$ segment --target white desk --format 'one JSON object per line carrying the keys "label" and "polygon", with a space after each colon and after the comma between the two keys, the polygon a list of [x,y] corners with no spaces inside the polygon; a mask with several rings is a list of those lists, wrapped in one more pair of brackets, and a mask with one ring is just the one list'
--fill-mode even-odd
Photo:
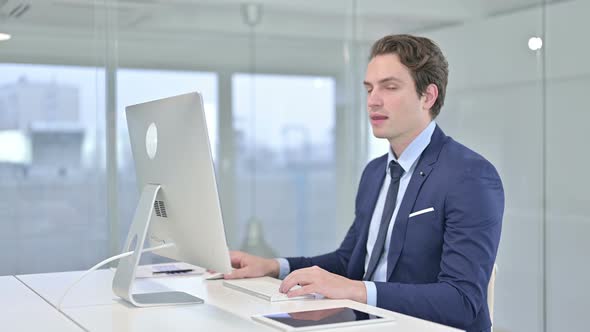
{"label": "white desk", "polygon": [[[136,308],[117,298],[111,291],[111,284],[114,273],[109,270],[102,270],[92,274],[78,284],[70,293],[64,302],[63,309],[66,314],[86,329],[93,331],[159,331],[165,330],[186,331],[194,331],[198,328],[203,329],[223,331],[278,331],[255,322],[250,319],[252,315],[278,312],[319,309],[337,306],[348,306],[376,314],[395,318],[395,323],[376,324],[362,327],[331,329],[334,331],[349,332],[354,331],[399,331],[454,332],[459,330],[396,313],[347,300],[307,300],[280,302],[273,303],[224,287],[221,280],[206,281],[200,276],[180,276],[161,278],[141,279],[136,282],[136,292],[161,291],[173,289],[187,292],[205,300],[205,304],[146,308]],[[54,306],[63,292],[82,272],[65,272],[17,276],[25,283]]]}
{"label": "white desk", "polygon": [[18,280],[12,276],[1,276],[0,281],[0,328],[4,331],[67,331],[84,331]]}

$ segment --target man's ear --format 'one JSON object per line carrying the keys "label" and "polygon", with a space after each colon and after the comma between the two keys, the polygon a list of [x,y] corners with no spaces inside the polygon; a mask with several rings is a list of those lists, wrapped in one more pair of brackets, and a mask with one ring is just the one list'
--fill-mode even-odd
{"label": "man's ear", "polygon": [[426,88],[421,98],[422,100],[423,106],[422,104],[423,109],[428,110],[432,108],[438,97],[438,88],[435,84],[431,83]]}

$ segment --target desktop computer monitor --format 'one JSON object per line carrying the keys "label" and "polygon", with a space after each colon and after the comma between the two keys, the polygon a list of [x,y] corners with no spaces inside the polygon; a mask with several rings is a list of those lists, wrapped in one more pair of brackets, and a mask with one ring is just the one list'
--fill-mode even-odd
{"label": "desktop computer monitor", "polygon": [[132,286],[144,243],[155,246],[171,243],[175,245],[154,253],[223,273],[231,273],[231,266],[222,217],[201,94],[195,92],[126,107],[126,115],[138,186],[141,195],[123,251],[135,251],[132,255],[120,260],[113,282],[113,291],[119,296],[137,306],[149,306],[169,304],[202,303],[202,300],[181,292],[132,294]]}

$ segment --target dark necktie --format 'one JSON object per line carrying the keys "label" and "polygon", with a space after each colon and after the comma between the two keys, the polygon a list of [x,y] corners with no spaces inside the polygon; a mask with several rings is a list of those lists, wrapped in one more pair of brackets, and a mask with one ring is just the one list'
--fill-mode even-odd
{"label": "dark necktie", "polygon": [[395,209],[400,179],[404,172],[403,168],[396,162],[392,160],[389,164],[389,168],[391,177],[391,181],[387,193],[386,200],[378,233],[370,258],[367,270],[362,280],[371,280],[383,252],[387,233],[392,216]]}

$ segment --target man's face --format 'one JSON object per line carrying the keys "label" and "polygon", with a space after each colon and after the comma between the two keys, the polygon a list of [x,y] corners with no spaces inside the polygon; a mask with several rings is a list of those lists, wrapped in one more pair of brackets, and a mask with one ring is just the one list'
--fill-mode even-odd
{"label": "man's face", "polygon": [[430,121],[429,110],[424,108],[431,103],[425,103],[425,97],[419,96],[416,90],[414,81],[408,68],[400,62],[398,55],[394,54],[377,55],[369,62],[364,83],[367,93],[367,107],[374,136],[387,139],[392,143],[396,140],[411,137],[418,134]]}

